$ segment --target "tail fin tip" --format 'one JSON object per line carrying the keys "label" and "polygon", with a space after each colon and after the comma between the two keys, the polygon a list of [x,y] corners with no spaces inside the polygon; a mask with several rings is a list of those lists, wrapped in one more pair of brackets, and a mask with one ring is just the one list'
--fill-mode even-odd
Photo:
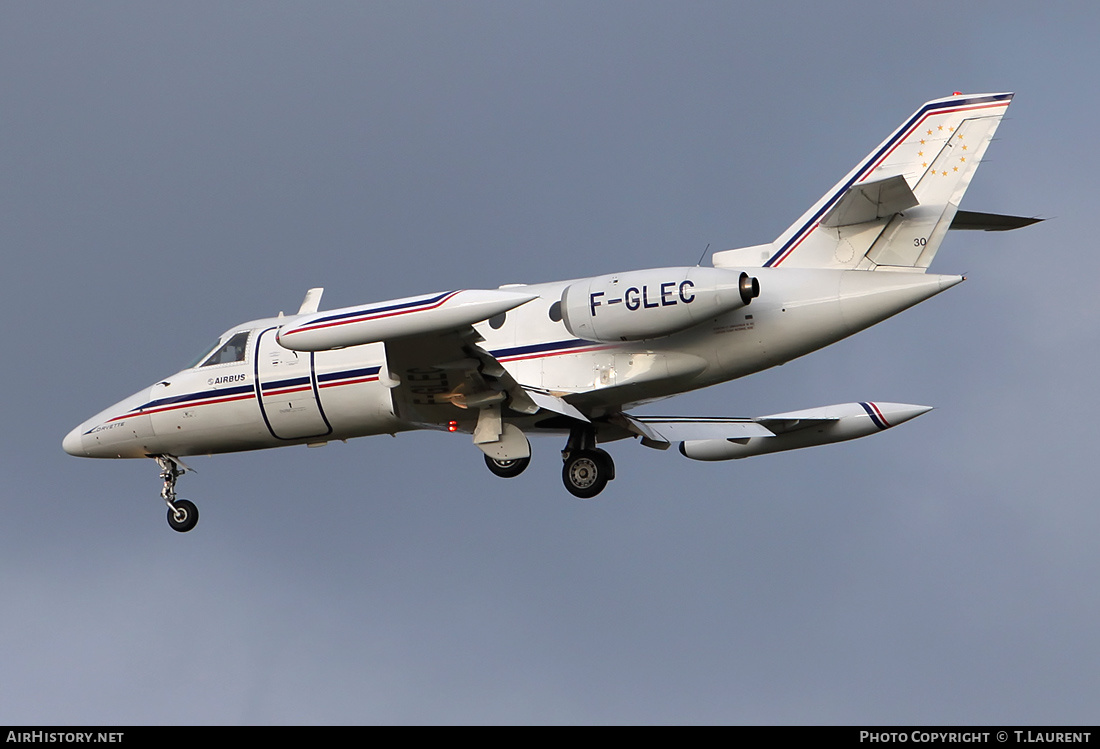
{"label": "tail fin tip", "polygon": [[[871,269],[881,266],[926,269],[952,222],[961,199],[1014,93],[1010,92],[983,94],[955,94],[926,102],[774,242],[772,255],[762,264],[766,266]],[[893,200],[877,198],[878,210],[854,211],[854,186],[889,185],[904,178],[918,204],[895,187]],[[866,201],[866,188],[860,188],[860,198]],[[882,215],[885,206],[891,215]],[[868,220],[852,221],[852,216]]]}

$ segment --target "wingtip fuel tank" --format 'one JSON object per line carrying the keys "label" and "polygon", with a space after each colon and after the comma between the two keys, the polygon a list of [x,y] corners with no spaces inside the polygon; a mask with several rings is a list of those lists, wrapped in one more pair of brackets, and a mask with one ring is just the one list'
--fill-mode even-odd
{"label": "wingtip fuel tank", "polygon": [[878,433],[928,412],[933,408],[929,406],[867,401],[815,408],[760,417],[753,420],[773,432],[773,436],[761,436],[742,438],[696,440],[681,442],[679,450],[685,457],[702,461],[721,461],[851,440]]}

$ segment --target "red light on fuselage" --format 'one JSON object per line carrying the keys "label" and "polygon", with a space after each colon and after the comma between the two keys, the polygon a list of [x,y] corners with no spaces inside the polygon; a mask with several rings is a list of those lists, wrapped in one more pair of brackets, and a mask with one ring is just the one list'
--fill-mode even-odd
{"label": "red light on fuselage", "polygon": [[458,422],[453,420],[448,422],[448,426],[447,428],[449,432],[456,432],[458,429]]}

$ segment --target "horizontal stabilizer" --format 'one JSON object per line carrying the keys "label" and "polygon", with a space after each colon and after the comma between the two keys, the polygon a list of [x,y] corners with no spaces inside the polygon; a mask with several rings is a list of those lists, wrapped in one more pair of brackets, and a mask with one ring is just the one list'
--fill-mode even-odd
{"label": "horizontal stabilizer", "polygon": [[853,184],[843,195],[835,205],[820,222],[821,226],[830,228],[860,224],[891,216],[918,205],[918,201],[903,175],[897,175],[885,179]]}
{"label": "horizontal stabilizer", "polygon": [[949,228],[955,230],[1005,231],[1028,226],[1046,220],[1039,218],[1031,218],[989,213],[981,213],[961,210],[956,212]]}

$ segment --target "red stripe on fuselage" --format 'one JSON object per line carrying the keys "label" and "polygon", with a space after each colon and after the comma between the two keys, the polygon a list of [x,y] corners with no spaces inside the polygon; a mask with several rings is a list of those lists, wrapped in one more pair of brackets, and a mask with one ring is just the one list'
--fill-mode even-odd
{"label": "red stripe on fuselage", "polygon": [[255,393],[248,393],[239,395],[217,398],[213,398],[176,404],[155,408],[137,411],[112,418],[104,423],[110,423],[123,420],[132,417],[166,412],[176,410],[220,403],[224,403],[254,398]]}
{"label": "red stripe on fuselage", "polygon": [[273,395],[282,395],[299,392],[312,391],[312,385],[303,385],[305,386],[300,386],[285,388],[277,388],[263,391],[263,397],[269,397]]}

